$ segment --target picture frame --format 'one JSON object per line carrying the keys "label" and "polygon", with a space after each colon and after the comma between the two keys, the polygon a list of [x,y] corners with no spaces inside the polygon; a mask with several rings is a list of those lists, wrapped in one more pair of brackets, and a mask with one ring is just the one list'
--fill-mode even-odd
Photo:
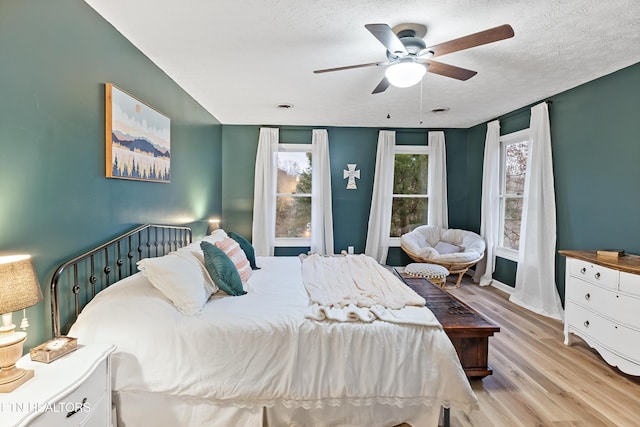
{"label": "picture frame", "polygon": [[105,107],[106,173],[106,178],[115,178],[155,182],[170,183],[171,174],[170,118],[152,107],[121,89],[111,83],[105,83]]}

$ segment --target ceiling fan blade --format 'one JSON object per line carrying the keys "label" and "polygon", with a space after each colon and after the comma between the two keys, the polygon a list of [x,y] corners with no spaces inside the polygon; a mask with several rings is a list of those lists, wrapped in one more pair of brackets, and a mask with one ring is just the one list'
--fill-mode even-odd
{"label": "ceiling fan blade", "polygon": [[389,83],[387,78],[385,76],[381,81],[376,87],[373,91],[372,94],[382,93],[382,92],[386,91],[389,86]]}
{"label": "ceiling fan blade", "polygon": [[494,42],[513,37],[514,35],[514,30],[510,25],[506,24],[497,27],[476,33],[429,47],[426,50],[433,52],[433,57],[439,56],[470,48]]}
{"label": "ceiling fan blade", "polygon": [[390,27],[386,24],[366,24],[365,28],[369,31],[384,45],[387,50],[393,54],[400,55],[407,55],[408,53],[404,45]]}
{"label": "ceiling fan blade", "polygon": [[387,63],[385,62],[373,62],[371,63],[361,64],[332,68],[317,70],[312,71],[315,73],[323,73],[350,69],[381,65]]}
{"label": "ceiling fan blade", "polygon": [[433,73],[452,78],[460,80],[465,81],[469,79],[477,74],[477,72],[459,67],[431,60],[418,61],[421,63],[427,64],[427,71]]}

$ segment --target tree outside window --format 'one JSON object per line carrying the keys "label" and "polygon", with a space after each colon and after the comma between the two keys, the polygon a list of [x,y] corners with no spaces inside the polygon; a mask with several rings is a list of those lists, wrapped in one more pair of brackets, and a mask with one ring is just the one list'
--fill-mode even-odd
{"label": "tree outside window", "polygon": [[[428,154],[423,150],[415,150],[420,152],[409,153],[403,152],[395,153],[391,228],[390,237],[398,237],[412,230],[416,227],[427,223],[428,215]],[[406,147],[403,151],[407,151]]]}
{"label": "tree outside window", "polygon": [[[276,238],[311,238],[311,186],[312,180],[311,155],[310,151],[279,151],[277,155],[277,183],[276,206]],[[310,146],[302,150],[311,150]]]}
{"label": "tree outside window", "polygon": [[[519,249],[525,182],[527,166],[529,142],[526,134],[520,134],[521,137],[514,141],[504,142],[501,145],[501,163],[502,172],[501,177],[502,181],[501,190],[502,238],[501,247],[516,251]],[[527,138],[522,139],[523,135]]]}

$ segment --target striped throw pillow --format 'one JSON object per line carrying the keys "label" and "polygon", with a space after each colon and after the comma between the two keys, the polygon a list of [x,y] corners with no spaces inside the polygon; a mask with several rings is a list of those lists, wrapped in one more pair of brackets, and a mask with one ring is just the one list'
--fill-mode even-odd
{"label": "striped throw pillow", "polygon": [[227,237],[220,241],[216,241],[214,244],[226,254],[231,260],[237,269],[243,284],[247,282],[252,273],[251,267],[246,255],[237,242],[229,237]]}

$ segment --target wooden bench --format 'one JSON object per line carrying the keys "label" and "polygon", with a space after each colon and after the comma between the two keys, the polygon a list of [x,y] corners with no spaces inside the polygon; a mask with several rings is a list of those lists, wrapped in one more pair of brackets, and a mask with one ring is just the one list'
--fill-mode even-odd
{"label": "wooden bench", "polygon": [[443,327],[453,344],[466,374],[470,378],[482,378],[493,373],[488,364],[488,357],[489,337],[500,331],[500,327],[487,320],[479,313],[444,290],[431,283],[426,279],[410,277],[394,269],[395,273],[411,288],[426,300],[426,306],[432,311]]}

